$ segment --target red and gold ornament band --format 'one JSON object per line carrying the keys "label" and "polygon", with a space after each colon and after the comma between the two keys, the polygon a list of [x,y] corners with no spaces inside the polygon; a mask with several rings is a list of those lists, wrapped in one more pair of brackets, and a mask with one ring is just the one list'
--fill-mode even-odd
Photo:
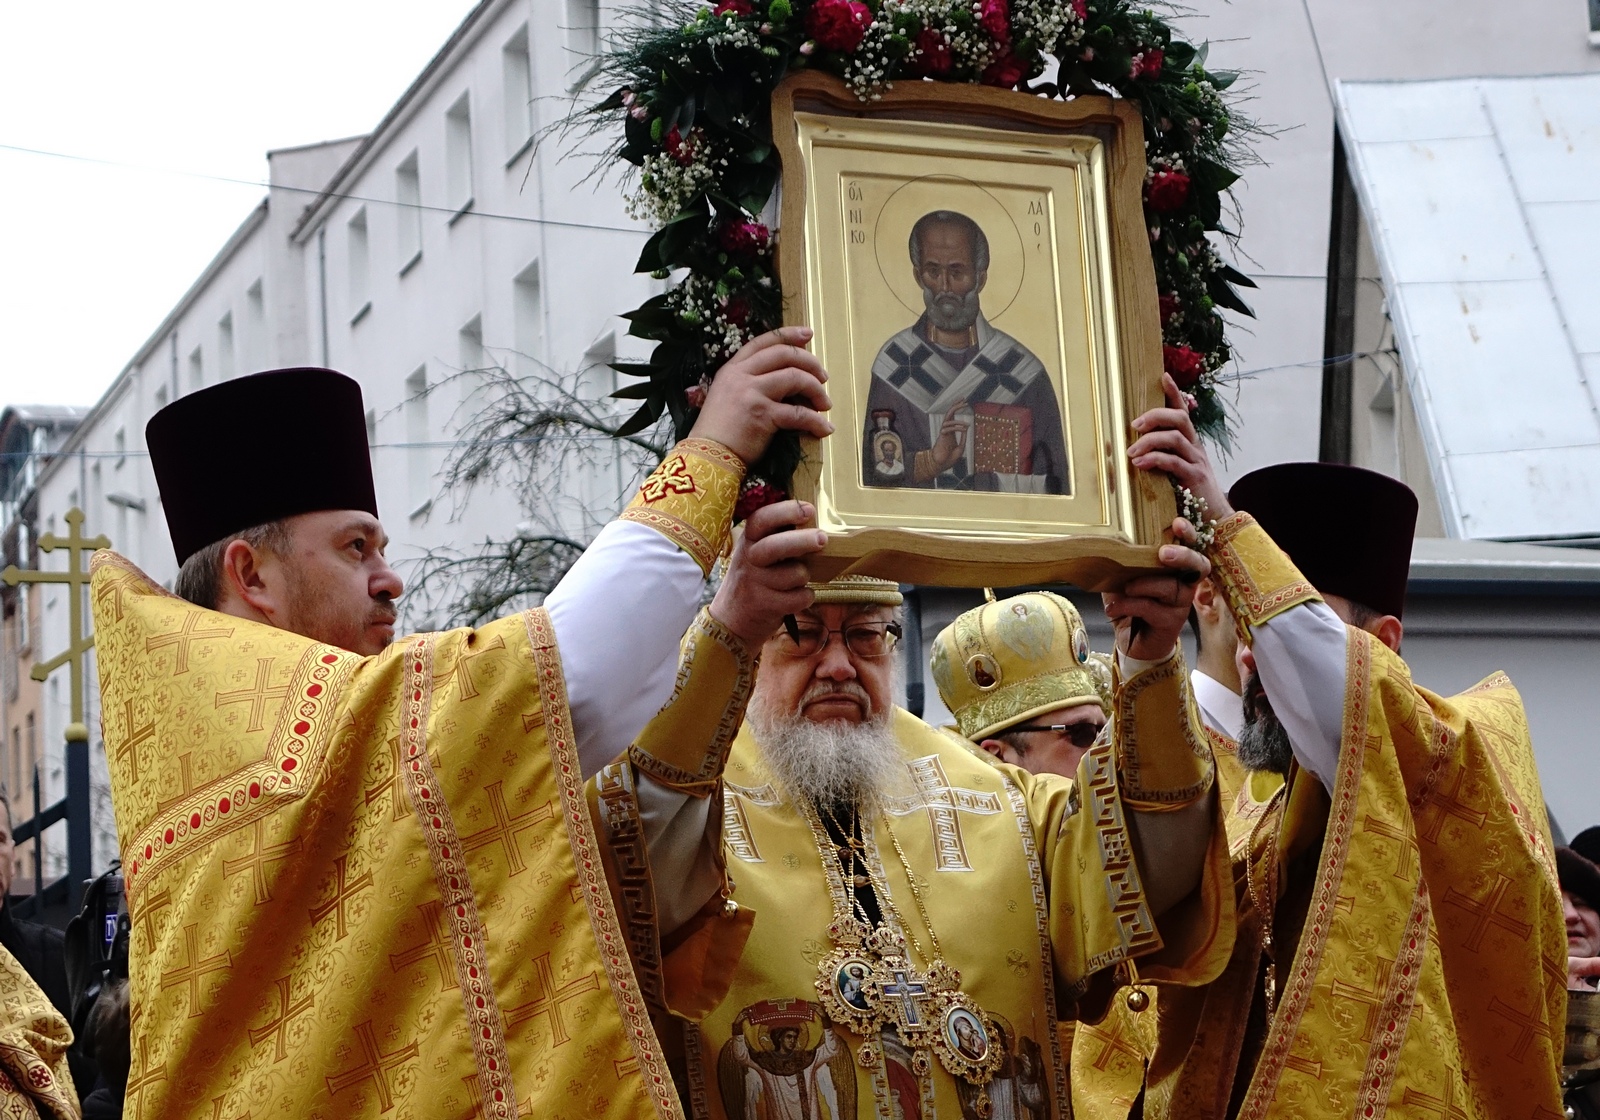
{"label": "red and gold ornament band", "polygon": [[1249,513],[1239,511],[1216,523],[1214,539],[1207,552],[1233,615],[1242,642],[1250,643],[1252,629],[1291,608],[1305,602],[1321,600],[1319,594]]}
{"label": "red and gold ornament band", "polygon": [[645,482],[620,518],[645,524],[661,532],[696,560],[703,572],[708,574],[717,557],[726,549],[730,538],[732,519],[747,465],[728,448],[709,440],[691,437],[679,442]]}

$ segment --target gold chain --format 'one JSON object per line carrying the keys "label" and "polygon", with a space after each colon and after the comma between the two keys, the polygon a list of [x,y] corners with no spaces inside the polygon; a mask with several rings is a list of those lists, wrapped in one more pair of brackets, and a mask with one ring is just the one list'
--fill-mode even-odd
{"label": "gold chain", "polygon": [[1275,1013],[1276,999],[1276,952],[1273,940],[1273,925],[1276,900],[1277,863],[1279,828],[1275,825],[1271,832],[1271,840],[1262,862],[1265,881],[1257,893],[1255,852],[1257,839],[1264,825],[1274,818],[1275,808],[1280,825],[1287,787],[1286,783],[1274,792],[1265,810],[1251,831],[1246,859],[1246,884],[1250,899],[1261,919],[1261,950],[1267,961],[1265,984],[1266,1013],[1269,1021]]}
{"label": "gold chain", "polygon": [[918,953],[930,965],[937,959],[942,959],[942,950],[928,912],[916,877],[886,816],[882,819],[884,828],[888,834],[893,848],[905,872],[917,908],[928,933],[934,954],[931,958],[923,951],[921,945],[908,928],[907,933]]}

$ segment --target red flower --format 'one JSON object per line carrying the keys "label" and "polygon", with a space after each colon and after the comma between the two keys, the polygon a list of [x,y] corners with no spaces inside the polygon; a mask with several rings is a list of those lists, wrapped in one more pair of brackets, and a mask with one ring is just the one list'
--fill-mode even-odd
{"label": "red flower", "polygon": [[1185,390],[1192,388],[1199,380],[1204,370],[1204,358],[1188,346],[1163,345],[1163,363],[1165,371],[1171,375],[1179,388]]}
{"label": "red flower", "polygon": [[1023,63],[1007,50],[986,68],[981,78],[983,83],[1004,88],[1013,88],[1024,78],[1025,70]]}
{"label": "red flower", "polygon": [[848,53],[857,49],[873,19],[869,8],[858,0],[816,0],[807,15],[807,29],[812,38],[823,48]]}
{"label": "red flower", "polygon": [[770,232],[763,223],[749,221],[731,221],[718,226],[717,239],[720,248],[731,255],[749,258],[765,250],[770,243]]}
{"label": "red flower", "polygon": [[737,523],[745,520],[757,510],[771,504],[784,500],[787,496],[784,490],[760,479],[747,478],[744,483],[733,514],[733,521]]}
{"label": "red flower", "polygon": [[1158,300],[1161,321],[1164,326],[1181,310],[1179,300],[1176,294],[1165,293],[1159,295]]}
{"label": "red flower", "polygon": [[688,137],[684,137],[677,126],[673,126],[667,133],[663,140],[663,149],[673,158],[682,165],[686,166],[693,162],[696,143],[696,135],[692,130]]}
{"label": "red flower", "polygon": [[749,16],[754,12],[753,4],[748,0],[720,0],[713,10],[713,16],[720,17],[730,12],[740,17]]}
{"label": "red flower", "polygon": [[941,32],[931,29],[924,29],[916,35],[915,45],[920,53],[913,59],[913,67],[918,76],[938,76],[948,74],[952,67],[953,61],[949,44]]}
{"label": "red flower", "polygon": [[1087,0],[1072,0],[1072,7],[1076,15],[1080,22],[1087,22],[1088,15]]}
{"label": "red flower", "polygon": [[750,306],[748,300],[743,296],[733,296],[727,300],[722,309],[724,319],[731,325],[737,327],[742,327],[748,319],[750,312]]}
{"label": "red flower", "polygon": [[1182,207],[1188,199],[1191,181],[1188,175],[1179,171],[1164,170],[1155,173],[1146,188],[1146,198],[1152,209],[1161,212],[1172,212]]}
{"label": "red flower", "polygon": [[979,17],[979,23],[990,36],[1001,46],[1010,46],[1011,34],[1009,16],[1009,0],[982,0]]}
{"label": "red flower", "polygon": [[1153,48],[1135,57],[1131,74],[1134,79],[1155,79],[1160,77],[1164,60],[1164,51],[1159,48]]}

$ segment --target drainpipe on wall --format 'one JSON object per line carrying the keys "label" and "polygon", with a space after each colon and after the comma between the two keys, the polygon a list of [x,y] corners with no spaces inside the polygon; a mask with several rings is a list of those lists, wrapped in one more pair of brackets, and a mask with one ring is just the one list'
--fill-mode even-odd
{"label": "drainpipe on wall", "polygon": [[319,304],[322,366],[329,367],[329,346],[328,312],[326,293],[326,272],[325,241],[326,225],[319,227],[317,244],[319,277]]}
{"label": "drainpipe on wall", "polygon": [[919,589],[914,585],[902,584],[901,589],[904,599],[904,625],[906,708],[913,715],[921,718],[925,708],[924,653],[922,633],[922,607]]}

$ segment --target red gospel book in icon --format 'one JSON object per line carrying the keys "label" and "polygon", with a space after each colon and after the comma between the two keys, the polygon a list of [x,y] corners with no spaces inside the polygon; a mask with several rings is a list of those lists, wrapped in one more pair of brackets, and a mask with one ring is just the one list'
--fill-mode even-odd
{"label": "red gospel book in icon", "polygon": [[983,402],[974,405],[973,472],[1032,475],[1033,417],[1030,407]]}

